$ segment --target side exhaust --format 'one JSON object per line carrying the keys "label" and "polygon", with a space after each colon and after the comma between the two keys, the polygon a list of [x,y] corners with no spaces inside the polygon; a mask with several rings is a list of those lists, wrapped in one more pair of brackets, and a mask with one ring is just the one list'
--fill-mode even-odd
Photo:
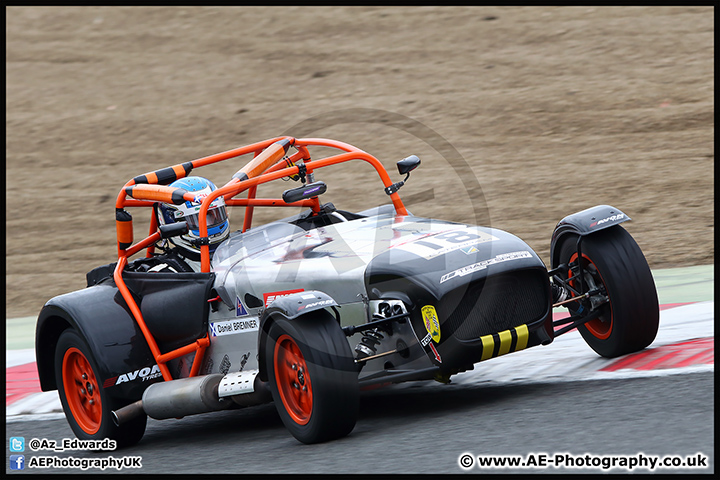
{"label": "side exhaust", "polygon": [[176,418],[213,411],[224,410],[234,404],[229,398],[220,398],[218,394],[218,386],[223,377],[222,373],[204,376],[188,378],[156,383],[146,389],[141,400],[112,412],[113,423],[119,426],[143,414],[159,420],[171,418]]}
{"label": "side exhaust", "polygon": [[267,383],[260,380],[259,376],[256,376],[253,382],[253,393],[246,393],[223,398],[230,398],[237,404],[242,407],[254,406],[272,402],[272,395]]}
{"label": "side exhaust", "polygon": [[142,400],[138,400],[138,401],[121,408],[116,411],[112,411],[111,415],[113,422],[117,427],[134,419],[145,413],[144,412],[142,404]]}

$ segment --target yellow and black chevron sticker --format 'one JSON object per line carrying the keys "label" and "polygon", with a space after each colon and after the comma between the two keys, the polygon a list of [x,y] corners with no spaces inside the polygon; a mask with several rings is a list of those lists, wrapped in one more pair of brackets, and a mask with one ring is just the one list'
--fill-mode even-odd
{"label": "yellow and black chevron sticker", "polygon": [[526,348],[528,343],[529,333],[527,325],[524,324],[504,331],[480,337],[483,347],[481,361],[506,354],[510,352],[518,351]]}

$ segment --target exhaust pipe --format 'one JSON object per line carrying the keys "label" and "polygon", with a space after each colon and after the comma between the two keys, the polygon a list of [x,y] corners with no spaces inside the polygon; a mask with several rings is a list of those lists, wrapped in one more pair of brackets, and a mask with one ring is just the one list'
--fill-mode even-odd
{"label": "exhaust pipe", "polygon": [[130,404],[115,411],[111,411],[111,416],[114,424],[119,427],[119,426],[128,422],[144,414],[144,412],[142,404],[142,400],[137,400],[139,401]]}
{"label": "exhaust pipe", "polygon": [[242,407],[254,406],[272,402],[272,396],[267,383],[260,380],[259,376],[256,376],[253,384],[254,391],[251,393],[247,393],[236,395],[230,397],[234,402]]}
{"label": "exhaust pipe", "polygon": [[113,422],[119,426],[143,414],[159,420],[171,418],[178,418],[191,415],[226,409],[232,405],[231,400],[218,397],[218,385],[223,377],[222,373],[197,377],[186,378],[156,383],[147,388],[143,394],[142,399],[112,413]]}

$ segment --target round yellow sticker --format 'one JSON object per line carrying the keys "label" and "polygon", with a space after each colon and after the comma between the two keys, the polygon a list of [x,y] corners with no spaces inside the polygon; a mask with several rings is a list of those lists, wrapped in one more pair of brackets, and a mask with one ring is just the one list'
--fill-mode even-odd
{"label": "round yellow sticker", "polygon": [[421,308],[422,315],[424,324],[433,341],[439,343],[441,336],[440,326],[438,316],[434,306],[430,305],[427,305]]}

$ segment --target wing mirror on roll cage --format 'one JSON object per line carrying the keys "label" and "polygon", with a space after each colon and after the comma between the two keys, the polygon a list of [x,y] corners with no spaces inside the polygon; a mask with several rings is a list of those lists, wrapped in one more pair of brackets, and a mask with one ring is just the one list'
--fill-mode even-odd
{"label": "wing mirror on roll cage", "polygon": [[408,174],[405,180],[409,177],[409,173],[420,165],[421,161],[416,155],[411,155],[402,160],[398,161],[397,164],[398,172],[402,175]]}
{"label": "wing mirror on roll cage", "polygon": [[410,155],[404,159],[397,162],[398,172],[402,175],[406,175],[405,179],[390,186],[385,188],[386,194],[391,195],[399,190],[405,183],[409,178],[410,172],[419,166],[421,162],[418,156],[414,155]]}

